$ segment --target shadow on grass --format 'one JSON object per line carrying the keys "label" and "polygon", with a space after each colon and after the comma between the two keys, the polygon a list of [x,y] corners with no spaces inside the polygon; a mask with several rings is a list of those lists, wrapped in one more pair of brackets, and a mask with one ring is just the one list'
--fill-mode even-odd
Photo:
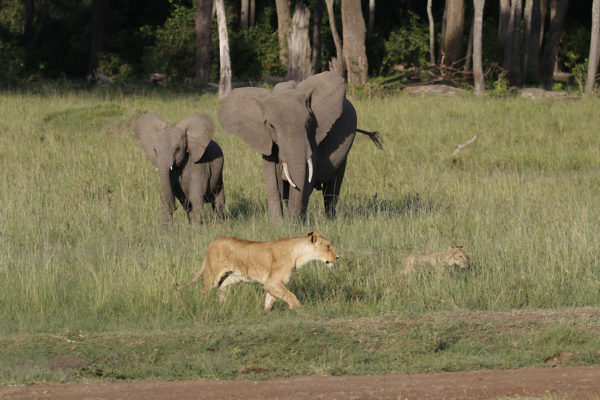
{"label": "shadow on grass", "polygon": [[389,214],[404,215],[420,213],[425,213],[437,210],[441,207],[431,199],[421,197],[420,193],[410,193],[399,199],[379,199],[377,194],[371,198],[352,196],[344,202],[344,205],[338,209],[339,214],[351,217],[356,216],[371,216],[383,214]]}

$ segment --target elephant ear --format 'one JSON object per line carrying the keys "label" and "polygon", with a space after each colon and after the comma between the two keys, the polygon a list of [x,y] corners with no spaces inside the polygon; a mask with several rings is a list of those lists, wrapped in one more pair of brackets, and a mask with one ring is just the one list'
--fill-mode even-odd
{"label": "elephant ear", "polygon": [[273,140],[269,131],[265,124],[263,102],[270,94],[269,89],[248,87],[235,89],[225,98],[221,107],[218,112],[218,119],[225,130],[241,138],[252,148],[256,151],[264,155],[271,155]]}
{"label": "elephant ear", "polygon": [[208,145],[214,136],[215,128],[213,121],[208,115],[195,113],[176,124],[176,128],[183,130],[186,134],[187,140],[187,149],[191,159],[194,162],[200,161]]}
{"label": "elephant ear", "polygon": [[157,155],[155,151],[155,134],[159,131],[167,128],[167,123],[156,114],[151,112],[143,115],[136,120],[134,126],[134,133],[137,140],[143,149],[147,156],[156,167],[157,165]]}
{"label": "elephant ear", "polygon": [[317,145],[323,140],[341,114],[343,109],[343,102],[345,98],[345,80],[333,71],[327,71],[312,76],[298,83],[297,87],[305,91],[310,100],[310,106],[317,120],[316,137]]}

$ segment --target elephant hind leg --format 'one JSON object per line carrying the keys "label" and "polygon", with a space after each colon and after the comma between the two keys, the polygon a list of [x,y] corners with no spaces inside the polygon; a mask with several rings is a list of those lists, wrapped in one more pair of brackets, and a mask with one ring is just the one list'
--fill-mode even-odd
{"label": "elephant hind leg", "polygon": [[342,165],[338,168],[335,175],[332,180],[323,184],[323,193],[324,201],[325,213],[327,217],[332,219],[336,217],[336,209],[342,182],[344,177],[346,165],[346,161],[344,161]]}

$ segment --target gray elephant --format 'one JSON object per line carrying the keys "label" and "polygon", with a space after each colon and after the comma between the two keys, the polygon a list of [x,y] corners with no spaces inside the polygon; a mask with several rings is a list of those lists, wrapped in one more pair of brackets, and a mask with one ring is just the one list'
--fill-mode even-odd
{"label": "gray elephant", "polygon": [[331,218],[335,217],[340,188],[344,177],[347,158],[357,131],[365,133],[381,148],[377,133],[357,130],[357,117],[353,105],[345,98],[345,80],[333,72],[323,72],[299,82],[289,81],[276,85],[271,93],[268,89],[251,87],[235,89],[225,98],[218,114],[218,119],[225,130],[243,139],[249,146],[262,155],[264,176],[269,213],[272,220],[280,222],[283,218],[282,204],[287,203],[288,216],[304,218],[312,189],[323,190],[326,215]]}
{"label": "gray elephant", "polygon": [[225,199],[222,175],[224,160],[221,148],[212,140],[215,130],[214,123],[209,116],[195,113],[180,122],[173,128],[168,127],[167,123],[154,113],[147,113],[136,120],[134,127],[135,137],[152,163],[157,167],[162,186],[162,219],[165,224],[173,221],[173,213],[176,208],[175,197],[179,200],[186,212],[189,221],[203,222],[204,201],[210,202],[218,216],[222,216]]}

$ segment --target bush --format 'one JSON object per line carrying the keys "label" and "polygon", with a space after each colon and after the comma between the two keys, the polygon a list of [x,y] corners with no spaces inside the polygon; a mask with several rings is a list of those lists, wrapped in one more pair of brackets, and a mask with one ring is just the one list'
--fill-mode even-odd
{"label": "bush", "polygon": [[[279,44],[277,30],[270,25],[271,16],[275,13],[275,8],[269,7],[263,11],[262,17],[254,27],[250,28],[246,31],[242,31],[229,27],[229,35],[232,66],[232,74],[238,79],[244,80],[251,79],[258,79],[263,76],[280,76],[285,74],[286,66],[282,65],[279,59]],[[218,64],[213,69],[218,78]],[[218,50],[218,35],[214,47]]]}
{"label": "bush", "polygon": [[10,41],[0,40],[0,78],[0,83],[12,83],[16,81],[24,69],[24,49],[14,41]]}
{"label": "bush", "polygon": [[425,25],[420,23],[419,17],[415,14],[409,12],[408,24],[398,29],[391,32],[388,39],[384,42],[385,54],[381,66],[380,74],[390,74],[394,65],[399,64],[418,67],[427,65],[429,54],[429,36],[428,29]]}
{"label": "bush", "polygon": [[142,60],[144,71],[148,73],[163,73],[167,74],[169,80],[176,81],[182,81],[186,78],[194,77],[195,47],[194,14],[194,9],[185,6],[173,4],[173,10],[163,26],[154,29],[149,26],[145,26],[140,29],[142,36],[147,36],[154,37],[155,43],[145,53]]}

